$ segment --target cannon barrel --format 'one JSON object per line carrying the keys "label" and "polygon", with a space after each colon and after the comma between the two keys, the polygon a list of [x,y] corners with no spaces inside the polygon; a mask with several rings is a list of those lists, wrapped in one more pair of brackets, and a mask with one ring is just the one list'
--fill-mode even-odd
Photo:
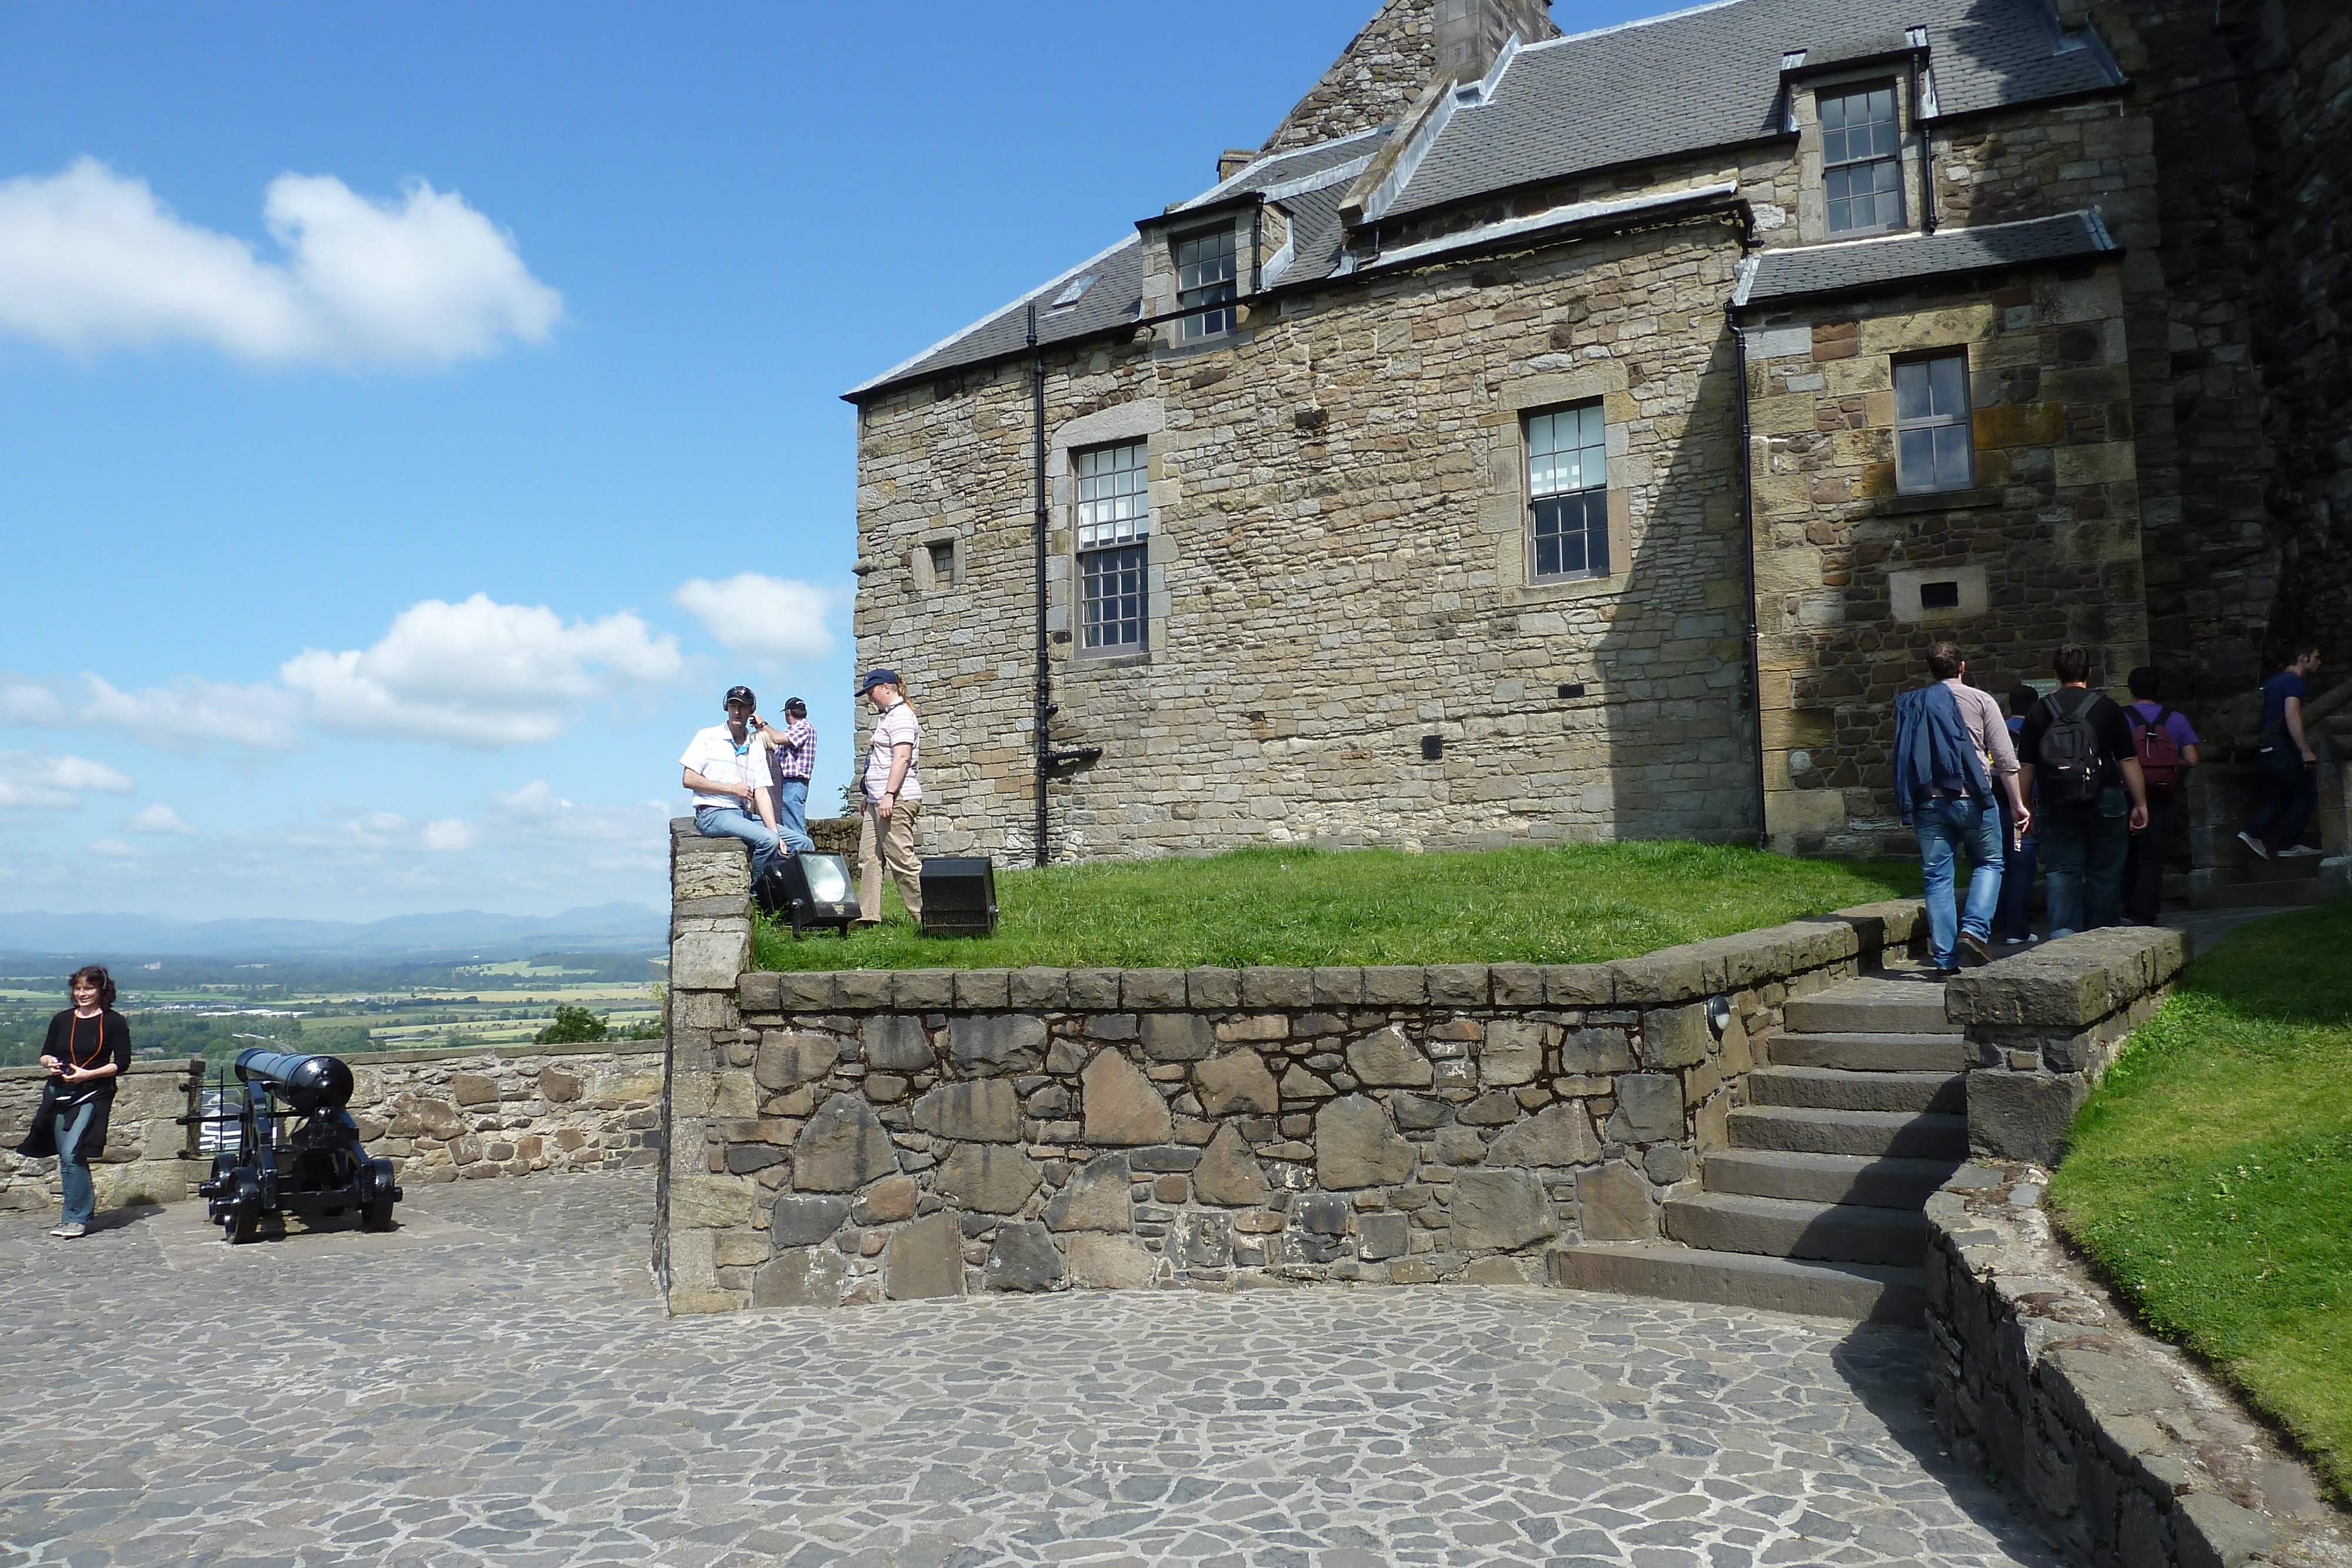
{"label": "cannon barrel", "polygon": [[287,1103],[304,1114],[341,1109],[351,1099],[355,1085],[351,1069],[342,1061],[329,1055],[306,1055],[254,1049],[240,1053],[236,1060],[236,1070],[240,1082],[267,1081]]}

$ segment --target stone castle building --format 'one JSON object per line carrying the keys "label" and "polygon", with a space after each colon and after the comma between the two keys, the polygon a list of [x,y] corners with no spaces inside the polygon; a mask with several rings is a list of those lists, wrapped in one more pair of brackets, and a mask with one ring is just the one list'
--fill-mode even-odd
{"label": "stone castle building", "polygon": [[2053,644],[2089,643],[2107,681],[2153,661],[2184,700],[2217,705],[2258,679],[2265,640],[2344,622],[2346,450],[2344,139],[2344,20],[2292,4],[2252,22],[2166,0],[1927,0],[1903,11],[1814,0],[1739,0],[1565,37],[1540,0],[1391,0],[1260,148],[1223,153],[1214,182],[1002,310],[858,388],[858,660],[898,667],[926,720],[927,840],[946,849],[1072,859],[1213,850],[1259,841],[1454,845],[1670,836],[1852,853],[1904,842],[1888,790],[1893,696],[1919,679],[1928,642],[1956,637],[1987,688],[2043,679]]}

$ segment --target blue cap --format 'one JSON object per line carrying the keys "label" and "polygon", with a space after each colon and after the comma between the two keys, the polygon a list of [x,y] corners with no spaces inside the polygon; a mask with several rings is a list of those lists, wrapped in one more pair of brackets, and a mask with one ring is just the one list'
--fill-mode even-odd
{"label": "blue cap", "polygon": [[897,672],[887,668],[875,668],[866,674],[860,686],[860,696],[866,695],[877,685],[886,684],[903,688],[903,685]]}

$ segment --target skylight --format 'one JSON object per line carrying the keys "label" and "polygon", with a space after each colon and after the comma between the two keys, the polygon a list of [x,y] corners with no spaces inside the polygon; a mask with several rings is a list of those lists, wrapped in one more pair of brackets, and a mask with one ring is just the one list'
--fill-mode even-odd
{"label": "skylight", "polygon": [[1081,298],[1100,275],[1096,273],[1087,273],[1071,281],[1053,301],[1049,308],[1057,310],[1072,307]]}

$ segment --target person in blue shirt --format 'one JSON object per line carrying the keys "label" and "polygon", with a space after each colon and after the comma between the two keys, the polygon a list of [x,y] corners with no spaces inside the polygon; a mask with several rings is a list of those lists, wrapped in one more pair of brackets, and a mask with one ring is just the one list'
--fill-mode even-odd
{"label": "person in blue shirt", "polygon": [[2305,731],[2303,710],[2309,678],[2317,674],[2323,664],[2322,652],[2315,643],[2296,643],[2285,666],[2263,685],[2263,709],[2257,765],[2269,788],[2269,796],[2236,836],[2248,851],[2263,859],[2318,855],[2324,852],[2300,842],[2317,802],[2316,756]]}

